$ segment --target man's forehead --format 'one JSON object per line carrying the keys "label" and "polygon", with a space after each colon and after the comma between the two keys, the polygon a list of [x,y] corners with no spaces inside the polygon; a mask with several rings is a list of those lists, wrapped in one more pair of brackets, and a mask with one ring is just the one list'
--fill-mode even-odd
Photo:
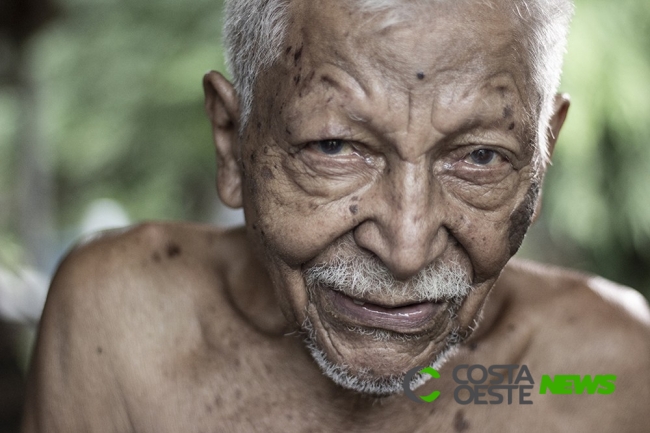
{"label": "man's forehead", "polygon": [[415,78],[430,83],[438,81],[443,84],[452,80],[461,85],[473,81],[487,80],[498,74],[512,76],[514,85],[527,86],[530,72],[524,47],[518,42],[522,29],[510,13],[503,13],[503,7],[489,6],[485,3],[461,1],[433,1],[421,3],[406,2],[391,9],[376,12],[356,8],[356,2],[331,1],[321,2],[299,2],[289,30],[289,40],[295,48],[304,47],[301,53],[317,63],[331,63],[342,68],[355,77],[361,77],[371,72],[381,71],[381,78],[399,87],[408,87]]}
{"label": "man's forehead", "polygon": [[[303,75],[308,78],[299,83],[298,88],[313,86],[320,80],[309,81],[316,67],[316,76],[352,97],[344,106],[353,118],[372,119],[390,129],[396,112],[418,104],[425,104],[431,108],[431,125],[442,134],[457,132],[478,122],[485,126],[502,119],[502,111],[508,112],[517,105],[527,112],[531,95],[526,94],[529,72],[520,56],[526,51],[519,48],[512,35],[516,33],[516,22],[499,15],[494,9],[487,8],[493,16],[486,20],[485,5],[475,9],[446,2],[434,2],[423,9],[415,9],[394,15],[389,11],[373,12],[352,8],[348,2],[301,2],[288,32],[287,47],[293,54],[284,58],[299,79]],[[297,98],[295,114],[304,117],[307,102]],[[324,106],[314,102],[310,112]],[[366,102],[357,104],[353,100]]]}

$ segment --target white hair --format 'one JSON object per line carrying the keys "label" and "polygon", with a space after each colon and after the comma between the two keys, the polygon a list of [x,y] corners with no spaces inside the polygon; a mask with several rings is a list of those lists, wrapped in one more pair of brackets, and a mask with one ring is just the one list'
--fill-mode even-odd
{"label": "white hair", "polygon": [[[277,60],[282,52],[288,21],[289,0],[226,0],[224,32],[227,64],[240,100],[240,133],[246,127],[251,113],[254,96],[254,87],[257,77]],[[548,122],[552,113],[554,95],[558,89],[569,26],[573,13],[573,0],[517,0],[512,2],[511,12],[521,20],[531,36],[522,41],[533,66],[533,82],[540,96],[535,108],[539,116],[537,140],[543,162],[547,161],[548,153],[546,138]],[[418,6],[434,0],[353,0],[354,5],[361,10],[370,12],[403,11],[414,10],[403,5]],[[494,7],[493,0],[479,0],[484,5]],[[389,23],[395,20],[396,14],[388,14],[386,19]]]}

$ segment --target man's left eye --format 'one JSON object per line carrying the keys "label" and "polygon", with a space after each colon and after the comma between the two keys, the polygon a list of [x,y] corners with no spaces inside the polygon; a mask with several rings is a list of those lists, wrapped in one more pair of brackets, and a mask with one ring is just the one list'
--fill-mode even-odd
{"label": "man's left eye", "polygon": [[467,156],[466,161],[478,165],[486,166],[495,163],[499,162],[500,155],[496,151],[489,149],[482,148],[473,151]]}
{"label": "man's left eye", "polygon": [[352,153],[354,149],[350,144],[343,140],[339,139],[325,139],[327,140],[322,140],[311,143],[310,147],[322,153],[329,155],[344,155]]}

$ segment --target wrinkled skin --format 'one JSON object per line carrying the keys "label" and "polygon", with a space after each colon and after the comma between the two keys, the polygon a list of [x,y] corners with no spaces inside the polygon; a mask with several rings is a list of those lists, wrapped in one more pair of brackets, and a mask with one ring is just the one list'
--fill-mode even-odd
{"label": "wrinkled skin", "polygon": [[[516,54],[525,51],[511,36],[521,31],[516,23],[492,15],[487,7],[476,7],[472,12],[484,20],[455,19],[467,6],[440,6],[426,18],[381,29],[384,16],[353,14],[342,6],[318,4],[295,8],[298,24],[294,26],[278,64],[260,80],[256,89],[259,100],[242,141],[230,137],[223,146],[233,153],[241,149],[241,164],[223,180],[241,184],[241,196],[232,199],[244,203],[250,240],[263,252],[285,314],[299,325],[308,317],[317,329],[318,341],[331,360],[358,370],[366,367],[387,375],[429,362],[441,349],[445,337],[456,327],[467,335],[488,293],[508,259],[516,251],[531,220],[536,191],[535,146],[536,124],[530,124],[537,96],[531,87],[526,59]],[[332,261],[335,241],[340,240],[376,255],[398,279],[407,280],[432,262],[459,262],[472,278],[474,290],[453,320],[444,312],[424,330],[430,338],[407,344],[382,345],[346,330],[336,318],[327,318],[323,301],[316,296],[309,298],[300,274],[306,266]],[[567,100],[558,96],[550,137],[557,137],[568,106]],[[319,148],[318,140],[344,139],[339,154],[328,155]],[[481,148],[496,152],[488,164],[476,164],[471,153]],[[491,31],[500,18],[499,31]],[[521,208],[532,211],[521,216]],[[490,32],[490,39],[478,36]]]}
{"label": "wrinkled skin", "polygon": [[[252,116],[240,137],[239,101],[231,83],[214,71],[204,78],[207,112],[212,122],[217,154],[219,195],[227,205],[245,208],[246,227],[227,231],[188,224],[144,224],[130,230],[106,234],[73,250],[58,269],[46,304],[31,372],[23,432],[267,432],[400,432],[643,431],[647,426],[647,403],[650,399],[650,313],[640,294],[601,279],[509,259],[517,249],[535,213],[544,164],[540,164],[535,133],[539,97],[530,83],[529,60],[521,56],[521,30],[509,14],[469,2],[442,2],[402,24],[382,29],[380,17],[352,12],[336,1],[294,4],[289,31],[280,59],[258,79]],[[318,293],[308,292],[301,272],[314,265],[331,262],[342,244],[346,255],[373,254],[400,280],[408,280],[429,264],[456,261],[467,271],[474,288],[453,317],[444,309],[415,333],[425,338],[381,342],[348,330]],[[322,374],[305,349],[299,328],[307,317],[314,324],[317,342],[330,360],[380,376],[426,364],[440,352],[444,340],[455,327],[467,339],[439,370],[441,376],[417,389],[422,396],[437,388],[442,396],[432,404],[416,404],[400,394],[377,399],[341,388]],[[454,403],[451,372],[456,365],[527,364],[537,382],[527,405],[467,405]],[[540,375],[569,374],[617,374],[616,392],[611,395],[539,395]],[[550,152],[569,108],[567,98],[558,95],[548,127]],[[320,140],[337,139],[336,152],[327,153]],[[407,299],[373,298],[382,305],[409,303]]]}

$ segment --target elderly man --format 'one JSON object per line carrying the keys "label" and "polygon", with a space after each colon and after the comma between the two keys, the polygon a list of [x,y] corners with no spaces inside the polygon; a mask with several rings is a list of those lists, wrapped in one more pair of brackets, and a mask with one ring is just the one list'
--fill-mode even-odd
{"label": "elderly man", "polygon": [[124,232],[106,234],[75,249],[62,264],[52,286],[42,321],[31,377],[24,432],[396,432],[647,431],[650,396],[650,314],[640,294],[598,278],[512,260],[539,208],[540,186],[570,102],[556,93],[572,6],[567,0],[440,0],[418,1],[362,0],[293,1],[275,0],[232,0],[227,7],[226,38],[234,85],[215,71],[204,76],[207,111],[212,124],[218,164],[217,192],[228,206],[244,208],[247,227],[228,231],[187,224],[145,224]]}

